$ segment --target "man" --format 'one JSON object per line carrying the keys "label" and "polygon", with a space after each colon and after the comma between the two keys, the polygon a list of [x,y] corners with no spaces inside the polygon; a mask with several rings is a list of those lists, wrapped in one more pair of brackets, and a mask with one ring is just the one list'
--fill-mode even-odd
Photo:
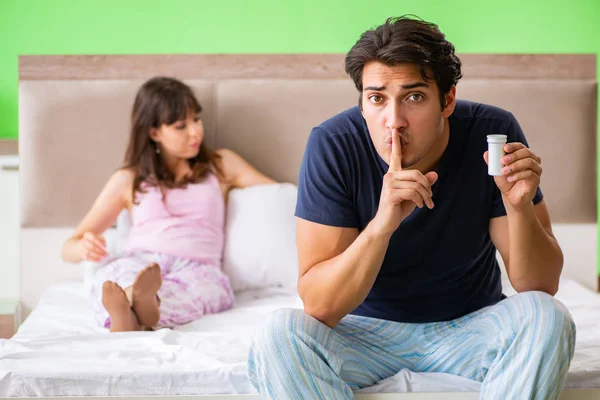
{"label": "man", "polygon": [[[300,269],[298,288],[305,310],[278,310],[257,330],[248,363],[250,379],[263,397],[275,399],[352,399],[354,390],[375,384],[405,368],[417,372],[446,372],[482,382],[481,399],[557,399],[562,389],[574,348],[575,327],[567,310],[555,298],[564,257],[552,233],[550,218],[539,186],[542,169],[540,158],[528,148],[525,137],[513,114],[492,106],[456,100],[456,85],[461,76],[461,64],[453,48],[434,24],[401,16],[364,33],[346,56],[345,67],[360,93],[358,106],[329,119],[311,132],[301,167],[297,208],[297,242]],[[488,176],[486,134],[508,135],[501,176]],[[501,290],[501,273],[495,257],[496,248],[504,260],[511,283],[519,294],[506,299]]]}

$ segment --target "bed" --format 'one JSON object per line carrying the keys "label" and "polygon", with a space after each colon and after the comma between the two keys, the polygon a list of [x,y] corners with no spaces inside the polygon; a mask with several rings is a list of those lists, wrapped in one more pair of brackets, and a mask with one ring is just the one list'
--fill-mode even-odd
{"label": "bed", "polygon": [[[0,341],[0,396],[180,396],[227,400],[259,398],[246,377],[246,357],[252,331],[262,317],[278,307],[303,307],[293,288],[294,272],[292,194],[309,129],[332,115],[357,103],[357,92],[343,71],[343,54],[294,55],[22,56],[19,61],[19,111],[21,202],[20,231],[20,298],[24,321],[14,338]],[[109,335],[95,324],[86,301],[86,267],[63,264],[58,257],[60,245],[81,218],[112,171],[119,166],[127,137],[128,115],[135,91],[144,80],[155,75],[176,76],[192,86],[205,110],[206,139],[213,148],[230,147],[274,179],[291,184],[275,186],[268,195],[257,190],[233,193],[229,208],[237,210],[237,219],[228,214],[228,238],[243,237],[250,224],[268,226],[249,244],[235,238],[226,250],[231,268],[241,268],[241,256],[263,273],[258,280],[240,271],[236,286],[236,307],[224,313],[210,316],[175,329]],[[576,351],[562,399],[588,399],[600,397],[600,303],[596,255],[597,239],[596,152],[597,88],[595,55],[462,55],[465,78],[458,84],[457,97],[497,105],[513,112],[523,127],[530,144],[545,162],[542,184],[556,234],[565,254],[565,269],[557,297],[566,304],[573,315],[578,328]],[[401,371],[396,375],[356,394],[359,399],[477,399],[478,383],[445,374],[417,374]],[[248,208],[253,201],[281,216],[268,221],[259,214],[240,222],[244,203]],[[110,233],[118,238],[119,227]],[[505,283],[505,294],[513,292]]]}

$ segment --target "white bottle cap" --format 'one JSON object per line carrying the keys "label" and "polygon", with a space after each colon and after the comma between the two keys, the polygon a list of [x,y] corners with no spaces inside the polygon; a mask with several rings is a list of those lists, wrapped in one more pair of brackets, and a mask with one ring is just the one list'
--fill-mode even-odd
{"label": "white bottle cap", "polygon": [[488,174],[494,176],[501,176],[502,174],[501,170],[503,166],[501,159],[505,155],[504,149],[504,145],[507,141],[507,136],[502,134],[493,134],[487,135],[488,149]]}
{"label": "white bottle cap", "polygon": [[488,143],[505,144],[507,141],[507,135],[501,134],[490,134],[492,135],[487,135],[487,141]]}

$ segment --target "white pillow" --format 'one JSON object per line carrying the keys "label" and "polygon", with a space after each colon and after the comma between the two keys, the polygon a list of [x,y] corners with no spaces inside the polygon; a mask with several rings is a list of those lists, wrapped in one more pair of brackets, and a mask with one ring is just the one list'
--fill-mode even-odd
{"label": "white pillow", "polygon": [[298,269],[297,253],[295,239],[295,219],[294,214],[297,195],[297,186],[288,183],[259,185],[241,189],[233,189],[229,195],[226,218],[225,245],[223,259],[223,269],[230,279],[234,291],[263,288],[277,286],[296,292]]}

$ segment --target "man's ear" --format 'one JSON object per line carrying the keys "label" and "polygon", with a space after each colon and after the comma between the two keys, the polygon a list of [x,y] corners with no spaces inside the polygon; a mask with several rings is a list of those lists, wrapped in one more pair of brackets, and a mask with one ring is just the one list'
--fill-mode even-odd
{"label": "man's ear", "polygon": [[455,108],[456,104],[456,87],[454,84],[445,96],[445,106],[443,110],[442,111],[442,115],[446,118],[448,118],[453,112]]}

